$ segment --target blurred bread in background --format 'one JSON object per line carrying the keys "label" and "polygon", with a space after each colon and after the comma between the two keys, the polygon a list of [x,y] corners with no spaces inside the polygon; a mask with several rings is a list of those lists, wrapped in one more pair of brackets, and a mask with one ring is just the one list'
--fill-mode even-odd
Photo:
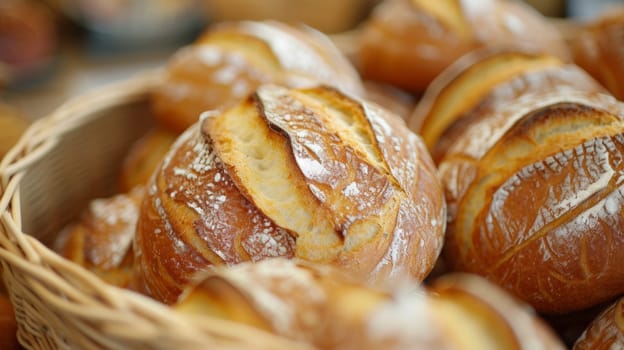
{"label": "blurred bread in background", "polygon": [[298,24],[302,23],[327,33],[334,33],[344,31],[352,28],[364,17],[373,0],[300,0],[296,1],[284,0],[267,0],[263,1],[245,0],[204,0],[204,5],[207,16],[216,21],[249,20],[264,20],[269,19],[281,21],[292,24]]}
{"label": "blurred bread in background", "polygon": [[568,40],[575,62],[602,84],[618,99],[624,100],[624,2],[623,5],[611,8],[592,20],[582,24],[575,32],[569,34]]}
{"label": "blurred bread in background", "polygon": [[244,99],[262,84],[277,84],[289,87],[307,87],[322,84],[334,86],[345,92],[358,96],[364,95],[364,88],[357,72],[343,55],[323,33],[306,27],[290,25],[275,21],[240,21],[218,23],[210,27],[191,45],[181,48],[168,62],[162,84],[153,92],[152,105],[157,121],[166,128],[179,134],[198,121],[201,112],[229,108]]}
{"label": "blurred bread in background", "polygon": [[0,89],[4,86],[21,82],[35,80],[47,71],[51,65],[57,44],[57,35],[53,13],[39,2],[20,0],[1,0],[0,5]]}
{"label": "blurred bread in background", "polygon": [[450,0],[431,2],[420,0],[386,0],[375,8],[370,17],[362,25],[358,63],[363,78],[392,84],[418,94],[424,91],[434,78],[453,62],[468,52],[481,47],[501,47],[524,51],[552,54],[565,60],[569,59],[568,50],[558,30],[542,15],[527,4],[517,1],[483,0]]}

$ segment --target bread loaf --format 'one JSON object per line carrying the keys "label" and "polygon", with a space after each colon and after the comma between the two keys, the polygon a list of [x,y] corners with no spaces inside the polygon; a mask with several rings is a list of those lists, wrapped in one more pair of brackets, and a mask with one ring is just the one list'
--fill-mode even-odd
{"label": "bread loaf", "polygon": [[552,333],[537,317],[498,288],[475,276],[446,276],[436,282],[430,292],[410,283],[387,286],[383,289],[371,287],[331,266],[322,266],[281,259],[272,259],[253,264],[245,263],[234,267],[214,269],[198,275],[195,284],[188,288],[174,307],[180,312],[222,318],[247,324],[295,340],[310,344],[319,349],[530,349],[563,349],[562,345]]}
{"label": "bread loaf", "polygon": [[576,31],[568,40],[575,63],[582,67],[601,83],[615,96],[620,100],[624,100],[624,6],[621,6],[586,24],[582,25],[580,30]]}
{"label": "bread loaf", "polygon": [[144,195],[144,187],[136,187],[127,194],[118,194],[113,197],[93,200],[77,222],[71,224],[60,233],[55,244],[55,250],[64,257],[90,270],[110,284],[122,287],[129,287],[132,273],[133,258],[132,245],[135,234],[140,204]]}
{"label": "bread loaf", "polygon": [[210,265],[231,264],[273,257],[296,257],[309,261],[335,264],[353,273],[373,280],[391,278],[408,274],[421,281],[431,269],[441,248],[445,223],[445,208],[442,192],[431,160],[418,137],[409,131],[401,119],[378,107],[347,96],[331,88],[323,87],[300,90],[290,90],[274,86],[263,86],[250,98],[226,112],[213,114],[180,137],[151,181],[141,210],[134,248],[139,284],[147,294],[168,303],[174,301],[192,274]]}
{"label": "bread loaf", "polygon": [[228,22],[212,26],[192,45],[182,49],[174,55],[167,67],[163,83],[153,94],[153,109],[158,120],[172,131],[180,133],[199,120],[199,115],[206,110],[223,109],[232,106],[245,98],[262,84],[271,83],[292,87],[310,87],[321,83],[335,86],[346,92],[363,97],[363,88],[356,71],[326,36],[307,27],[297,28],[276,22]]}
{"label": "bread loaf", "polygon": [[566,63],[556,57],[489,48],[471,52],[455,62],[439,75],[429,87],[408,122],[410,129],[421,134],[436,163],[440,161],[449,147],[473,120],[500,113],[510,105],[520,105],[525,100],[551,93],[565,94],[572,91],[606,92],[596,81],[575,65]]}
{"label": "bread loaf", "polygon": [[568,50],[559,32],[538,13],[522,2],[493,0],[449,0],[437,1],[415,0],[386,0],[378,6],[363,26],[360,41],[359,67],[364,78],[393,84],[416,93],[422,93],[435,77],[449,65],[465,54],[475,49],[486,46],[504,47],[524,51],[549,53],[565,60],[569,59]]}
{"label": "bread loaf", "polygon": [[624,298],[621,298],[612,304],[597,317],[589,326],[576,342],[572,350],[598,350],[619,349],[624,348]]}
{"label": "bread loaf", "polygon": [[497,283],[543,312],[559,313],[582,309],[610,299],[624,292],[624,257],[620,252],[624,249],[621,182],[624,165],[621,160],[624,149],[624,107],[610,95],[582,92],[560,94],[556,92],[539,95],[470,124],[449,149],[439,167],[448,205],[449,219],[445,249],[446,260],[453,269],[478,273]]}

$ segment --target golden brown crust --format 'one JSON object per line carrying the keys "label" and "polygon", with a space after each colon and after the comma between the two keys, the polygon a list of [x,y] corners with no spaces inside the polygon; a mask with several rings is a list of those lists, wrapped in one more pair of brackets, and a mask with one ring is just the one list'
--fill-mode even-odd
{"label": "golden brown crust", "polygon": [[337,264],[353,273],[374,280],[398,277],[408,274],[421,281],[432,268],[441,249],[445,220],[445,205],[433,164],[418,137],[407,130],[402,120],[380,108],[351,98],[333,89],[324,87],[301,90],[290,90],[274,86],[264,86],[258,90],[253,100],[249,99],[228,111],[208,117],[200,130],[196,127],[188,131],[178,140],[150,185],[142,210],[135,247],[140,281],[147,293],[171,303],[195,271],[214,264],[230,264],[273,257],[297,257],[311,261]]}
{"label": "golden brown crust", "polygon": [[564,95],[568,93],[582,92],[593,93],[607,91],[584,71],[573,64],[567,64],[557,58],[550,56],[497,48],[483,48],[469,53],[452,64],[434,80],[427,90],[408,121],[410,129],[422,135],[425,142],[432,153],[432,157],[437,164],[443,158],[448,149],[465,129],[477,119],[502,112],[510,106],[521,105],[527,100],[544,95]]}
{"label": "golden brown crust", "polygon": [[180,133],[198,120],[201,113],[207,110],[224,109],[231,107],[248,96],[261,84],[272,83],[293,87],[302,87],[313,86],[321,83],[334,85],[349,93],[359,96],[363,96],[363,88],[355,70],[331,42],[324,35],[309,28],[297,28],[276,22],[233,22],[219,24],[210,28],[192,45],[179,50],[169,63],[163,83],[154,93],[153,106],[157,119],[172,131]]}
{"label": "golden brown crust", "polygon": [[[484,48],[467,54],[455,62],[437,77],[428,88],[413,114],[408,121],[410,129],[421,134],[428,148],[433,150],[445,131],[473,109],[495,89],[502,85],[510,84],[517,76],[532,75],[536,72],[564,66],[563,62],[555,57],[515,51],[509,51],[497,48]],[[536,88],[547,88],[536,83]]]}
{"label": "golden brown crust", "polygon": [[160,162],[178,136],[176,134],[161,127],[155,127],[137,141],[134,144],[126,156],[123,162],[120,177],[120,192],[127,192],[137,186],[145,186]]}
{"label": "golden brown crust", "polygon": [[69,225],[59,236],[55,244],[55,249],[64,257],[92,271],[109,283],[122,287],[129,287],[133,262],[132,243],[134,238],[140,203],[143,201],[144,191],[143,187],[137,187],[126,194],[119,194],[110,198],[93,200],[77,222]]}
{"label": "golden brown crust", "polygon": [[[516,2],[488,0],[451,0],[438,2],[434,5],[424,1],[410,0],[389,0],[379,5],[365,24],[361,33],[359,64],[363,77],[393,84],[416,93],[423,92],[435,77],[453,62],[465,54],[477,48],[486,46],[507,47],[520,51],[543,52],[568,59],[567,49],[557,30],[548,23],[543,17],[526,5]],[[458,9],[455,11],[445,11],[446,7]]]}
{"label": "golden brown crust", "polygon": [[210,265],[232,264],[275,256],[293,257],[294,253],[294,241],[288,234],[260,212],[239,192],[215,154],[209,141],[200,131],[198,124],[185,132],[176,142],[151,181],[141,209],[134,246],[135,250],[135,275],[139,290],[167,303],[174,302],[183,287],[194,273]]}
{"label": "golden brown crust", "polygon": [[624,101],[624,45],[621,44],[624,42],[624,7],[620,7],[615,10],[611,10],[606,14],[583,26],[579,32],[568,40],[575,62],[584,69],[601,83],[616,97]]}
{"label": "golden brown crust", "polygon": [[619,349],[624,347],[624,298],[620,298],[619,300],[612,304],[599,315],[596,318],[579,338],[574,345],[573,350],[600,350]]}
{"label": "golden brown crust", "polygon": [[623,106],[608,96],[576,97],[572,94],[549,100],[533,100],[533,108],[521,109],[502,125],[491,123],[487,141],[480,143],[473,130],[465,132],[440,165],[440,173],[444,183],[449,207],[449,225],[446,248],[447,261],[453,268],[475,272],[488,277],[543,312],[562,312],[576,310],[607,300],[623,290],[622,256],[616,252],[623,247],[618,227],[623,224],[619,214],[621,210],[619,175],[623,166],[618,160],[624,148]]}
{"label": "golden brown crust", "polygon": [[[459,146],[454,146],[456,140],[463,139],[459,136],[468,130],[474,129],[473,125],[481,125],[481,135],[486,135],[493,129],[486,124],[491,123],[495,124],[508,121],[511,113],[515,113],[537,101],[545,101],[556,96],[564,96],[569,95],[571,99],[580,94],[590,96],[607,92],[600,85],[577,66],[570,64],[560,66],[544,67],[540,69],[526,71],[494,87],[473,107],[467,112],[461,115],[449,126],[443,132],[431,151],[434,161],[439,162],[444,158],[450,148],[459,149]],[[482,124],[480,120],[486,120],[491,118],[492,120]]]}

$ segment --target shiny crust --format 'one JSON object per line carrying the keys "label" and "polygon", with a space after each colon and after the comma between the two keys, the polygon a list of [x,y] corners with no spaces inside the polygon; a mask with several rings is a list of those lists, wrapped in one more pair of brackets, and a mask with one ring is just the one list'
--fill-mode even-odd
{"label": "shiny crust", "polygon": [[600,350],[619,349],[624,347],[624,298],[621,298],[611,305],[605,310],[593,321],[579,338],[574,345],[573,350]]}
{"label": "shiny crust", "polygon": [[334,89],[325,87],[302,90],[289,90],[273,86],[264,86],[257,91],[254,97],[223,113],[217,113],[206,119],[201,128],[195,127],[186,132],[176,143],[151,183],[142,209],[135,246],[139,279],[146,293],[166,302],[173,302],[193,273],[207,266],[259,260],[270,257],[296,257],[317,262],[332,263],[371,280],[379,280],[410,275],[421,281],[431,269],[441,249],[444,228],[445,204],[433,164],[419,138],[408,130],[401,119],[376,106],[346,96]]}
{"label": "shiny crust", "polygon": [[439,75],[431,84],[408,122],[410,129],[421,134],[428,148],[433,149],[445,130],[473,108],[494,88],[509,81],[520,75],[564,65],[562,61],[551,56],[526,53],[490,48],[484,48],[467,54],[455,62]]}
{"label": "shiny crust", "polygon": [[611,10],[606,14],[583,26],[579,32],[568,40],[575,62],[588,72],[607,88],[614,96],[624,101],[624,44],[624,7],[620,6],[615,10]]}
{"label": "shiny crust", "polygon": [[545,67],[541,69],[524,72],[494,87],[472,108],[467,112],[459,116],[456,121],[446,128],[431,151],[434,161],[439,163],[453,145],[467,129],[474,130],[473,125],[479,125],[485,127],[480,131],[484,135],[490,132],[491,128],[487,126],[488,122],[482,125],[478,120],[494,118],[496,123],[510,121],[509,115],[529,106],[540,99],[544,101],[562,96],[569,95],[572,99],[577,95],[594,96],[607,91],[585,72],[575,65],[567,64],[563,66]]}
{"label": "shiny crust", "polygon": [[624,149],[624,107],[610,96],[600,94],[570,93],[565,96],[558,95],[533,97],[520,105],[510,106],[508,112],[482,119],[470,125],[451,148],[440,165],[449,211],[449,222],[445,252],[446,261],[455,269],[470,271],[484,275],[544,312],[563,312],[581,309],[609,299],[624,291],[623,256],[617,252],[624,248],[620,227],[624,224],[619,214],[622,210],[620,175],[624,166],[618,159]]}
{"label": "shiny crust", "polygon": [[363,88],[356,71],[331,42],[328,38],[321,33],[307,27],[296,28],[276,22],[232,22],[214,25],[193,44],[178,51],[169,62],[162,85],[153,93],[153,106],[157,119],[172,131],[180,133],[199,120],[200,114],[206,110],[225,109],[234,105],[248,96],[261,84],[273,83],[291,87],[307,87],[323,84],[335,85],[344,91],[359,96],[363,96]]}
{"label": "shiny crust", "polygon": [[133,262],[132,243],[134,239],[140,204],[143,200],[144,192],[143,187],[137,187],[126,194],[119,194],[109,198],[93,200],[77,222],[70,224],[59,236],[55,244],[55,250],[64,257],[92,271],[109,283],[121,287],[129,287]]}
{"label": "shiny crust", "polygon": [[199,130],[199,125],[195,125],[180,136],[148,185],[147,194],[141,208],[134,245],[135,253],[135,279],[139,290],[158,299],[169,303],[174,302],[183,287],[194,273],[210,265],[234,264],[249,260],[277,256],[294,257],[294,241],[286,232],[275,225],[252,205],[238,190],[214,153],[212,147]]}
{"label": "shiny crust", "polygon": [[437,14],[426,7],[435,5],[422,6],[416,0],[390,0],[384,2],[377,7],[370,18],[363,26],[360,42],[359,66],[363,77],[396,85],[416,93],[423,92],[435,77],[453,62],[465,54],[477,48],[486,46],[507,47],[523,51],[549,53],[567,60],[569,56],[567,48],[558,32],[543,17],[528,6],[518,2],[487,0],[451,0],[443,2],[449,6],[455,6],[460,9],[450,16],[448,11]]}

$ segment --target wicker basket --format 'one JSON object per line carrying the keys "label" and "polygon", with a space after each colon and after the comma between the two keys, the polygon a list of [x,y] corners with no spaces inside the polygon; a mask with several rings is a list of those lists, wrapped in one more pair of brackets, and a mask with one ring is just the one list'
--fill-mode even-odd
{"label": "wicker basket", "polygon": [[148,93],[159,81],[156,73],[87,94],[62,106],[50,116],[35,123],[0,163],[0,259],[3,277],[14,305],[19,326],[18,336],[24,347],[40,349],[70,348],[75,349],[196,349],[304,349],[309,347],[245,326],[207,317],[193,318],[176,313],[166,306],[141,295],[108,285],[83,268],[60,257],[46,246],[60,229],[77,215],[91,198],[112,195],[120,164],[130,144],[146,131],[152,120],[147,104]]}

